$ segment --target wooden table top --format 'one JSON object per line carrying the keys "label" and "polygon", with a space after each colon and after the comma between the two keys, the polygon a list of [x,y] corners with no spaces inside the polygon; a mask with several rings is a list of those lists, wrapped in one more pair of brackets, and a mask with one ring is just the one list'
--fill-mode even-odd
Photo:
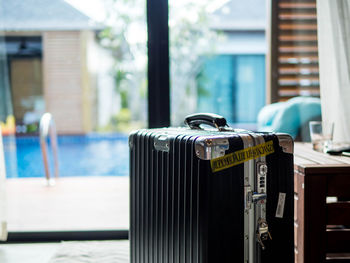
{"label": "wooden table top", "polygon": [[294,144],[294,169],[304,173],[306,172],[306,170],[310,173],[331,173],[329,172],[336,173],[350,173],[350,157],[342,156],[331,155],[323,153],[318,152],[313,150],[311,143],[298,143],[298,142]]}

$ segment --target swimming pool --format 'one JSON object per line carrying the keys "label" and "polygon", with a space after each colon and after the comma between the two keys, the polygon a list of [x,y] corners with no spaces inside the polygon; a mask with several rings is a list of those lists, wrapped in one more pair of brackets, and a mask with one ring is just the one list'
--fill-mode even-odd
{"label": "swimming pool", "polygon": [[[102,135],[100,134],[91,134],[93,135],[65,136],[58,136],[59,174],[61,177],[74,176],[127,176],[129,172],[129,158],[128,139],[127,135],[121,134]],[[7,178],[42,177],[45,177],[44,168],[40,147],[39,136],[27,136],[25,137],[4,137],[4,147]]]}

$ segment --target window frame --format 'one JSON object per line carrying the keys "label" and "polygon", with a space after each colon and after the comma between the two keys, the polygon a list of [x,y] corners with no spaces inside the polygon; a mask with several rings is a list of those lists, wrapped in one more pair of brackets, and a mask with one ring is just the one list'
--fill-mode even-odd
{"label": "window frame", "polygon": [[169,34],[168,19],[169,15],[168,4],[168,0],[147,0],[147,14],[148,42],[148,128],[154,128],[170,126],[170,81],[169,58]]}
{"label": "window frame", "polygon": [[[148,127],[151,128],[170,126],[170,80],[169,65],[169,38],[168,15],[168,0],[146,0],[147,6],[146,11],[148,35],[147,48],[148,46]],[[30,242],[59,242],[63,240],[67,241],[78,240],[104,240],[129,239],[129,230],[95,230],[90,231],[43,231],[21,232],[14,231],[8,232],[8,240],[0,243],[11,243],[18,242],[23,243]]]}

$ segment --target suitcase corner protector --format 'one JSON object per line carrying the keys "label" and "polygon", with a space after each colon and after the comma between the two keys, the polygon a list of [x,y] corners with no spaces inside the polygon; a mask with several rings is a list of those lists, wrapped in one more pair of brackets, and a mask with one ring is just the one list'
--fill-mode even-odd
{"label": "suitcase corner protector", "polygon": [[283,133],[278,133],[275,135],[277,135],[279,142],[280,147],[282,148],[283,152],[291,154],[295,153],[294,152],[294,143],[293,139],[289,134]]}
{"label": "suitcase corner protector", "polygon": [[227,137],[209,138],[203,137],[197,139],[195,145],[195,151],[196,155],[199,159],[206,160],[212,160],[212,159],[224,156],[226,152],[229,148],[229,141]]}

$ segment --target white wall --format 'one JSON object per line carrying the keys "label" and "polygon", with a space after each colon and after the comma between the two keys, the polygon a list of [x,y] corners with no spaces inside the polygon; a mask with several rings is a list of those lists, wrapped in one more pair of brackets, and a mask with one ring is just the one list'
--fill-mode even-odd
{"label": "white wall", "polygon": [[1,239],[3,241],[7,239],[7,232],[6,211],[6,194],[5,190],[6,190],[5,186],[6,180],[6,173],[5,166],[4,151],[2,137],[1,126],[0,129],[0,241]]}

